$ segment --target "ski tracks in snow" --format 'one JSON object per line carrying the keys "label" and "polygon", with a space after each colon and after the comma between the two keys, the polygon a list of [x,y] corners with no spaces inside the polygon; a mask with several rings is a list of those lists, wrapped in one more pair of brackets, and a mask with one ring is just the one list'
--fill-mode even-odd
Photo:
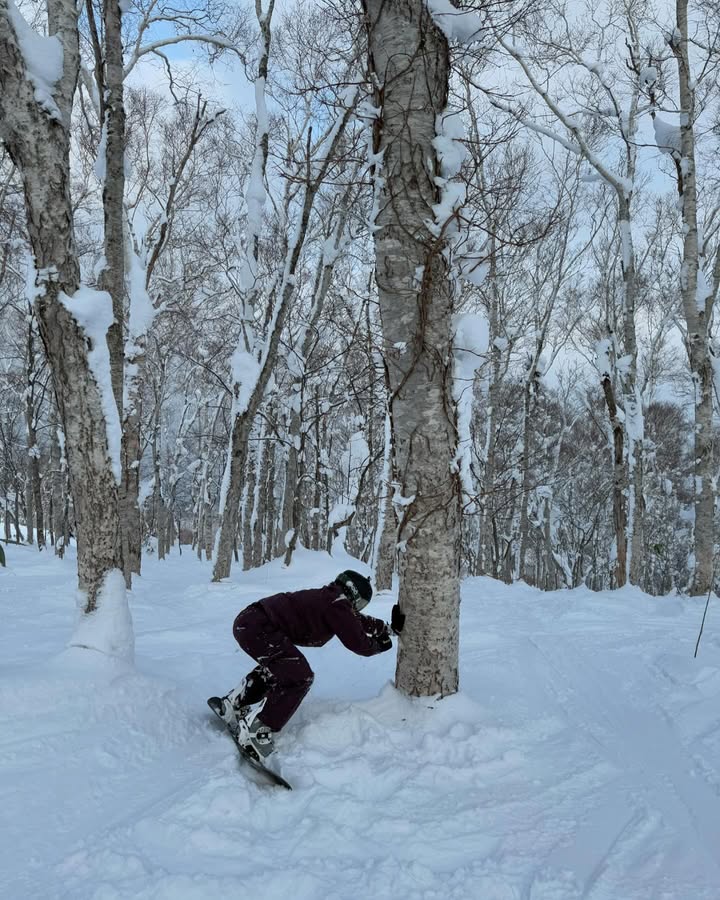
{"label": "ski tracks in snow", "polygon": [[[645,897],[649,900],[678,900],[679,896],[717,900],[720,889],[720,867],[716,850],[720,845],[720,800],[717,789],[705,778],[698,777],[691,750],[681,742],[666,712],[657,701],[657,690],[642,654],[593,645],[591,631],[589,646],[578,647],[579,636],[540,633],[526,639],[532,653],[539,655],[571,727],[587,737],[589,746],[617,772],[591,804],[570,841],[562,842],[547,860],[547,868],[572,874],[571,893],[555,890],[537,889],[529,891],[532,898],[581,897],[591,900],[616,900],[620,897]],[[657,887],[668,864],[673,868],[674,878],[685,884],[680,895],[677,880],[663,890]]]}
{"label": "ski tracks in snow", "polygon": [[[243,583],[207,587],[208,569],[192,560],[149,561],[132,601],[137,630],[137,670],[112,673],[87,664],[83,654],[48,665],[46,649],[61,646],[62,608],[71,601],[53,590],[58,566],[40,566],[26,580],[42,625],[40,650],[34,650],[37,629],[20,607],[10,609],[13,661],[0,694],[0,801],[22,832],[0,846],[0,896],[25,900],[208,900],[246,895],[268,900],[356,900],[360,897],[400,900],[715,900],[720,896],[716,848],[720,846],[720,647],[710,630],[699,661],[692,661],[693,618],[680,600],[656,602],[641,595],[593,595],[583,591],[549,594],[472,578],[464,584],[460,695],[440,701],[409,701],[390,688],[394,654],[362,661],[334,644],[308,654],[318,677],[308,698],[279,740],[278,750],[292,793],[255,782],[205,705],[205,697],[231,686],[250,662],[235,650],[230,631],[233,616],[244,604],[265,594],[330,580],[341,562],[302,551],[290,572],[274,566],[237,576]],[[392,596],[374,600],[376,615],[389,616]]]}

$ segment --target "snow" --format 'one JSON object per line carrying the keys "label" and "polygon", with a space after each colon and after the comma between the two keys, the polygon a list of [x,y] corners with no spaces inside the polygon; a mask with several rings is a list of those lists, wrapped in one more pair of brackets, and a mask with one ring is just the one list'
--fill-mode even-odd
{"label": "snow", "polygon": [[681,146],[681,134],[680,127],[666,122],[655,115],[652,119],[656,143],[661,152],[668,154],[679,159],[682,153]]}
{"label": "snow", "polygon": [[344,521],[355,512],[355,505],[350,503],[337,502],[331,509],[328,516],[328,528],[331,529],[338,523]]}
{"label": "snow", "polygon": [[619,222],[619,229],[621,241],[622,259],[624,271],[628,271],[633,260],[633,247],[631,225],[628,220],[622,219]]}
{"label": "snow", "polygon": [[147,269],[132,246],[131,242],[127,242],[126,246],[128,261],[127,283],[129,296],[128,341],[134,343],[144,337],[149,331],[157,312],[151,300],[146,287]]}
{"label": "snow", "polygon": [[347,440],[347,446],[341,455],[339,463],[339,468],[346,480],[348,490],[350,497],[354,497],[357,493],[361,471],[366,465],[370,457],[370,452],[364,432],[360,430],[350,435]]}
{"label": "snow", "polygon": [[704,314],[706,310],[706,301],[714,295],[713,287],[702,268],[698,268],[697,276],[696,301],[698,312]]}
{"label": "snow", "polygon": [[127,334],[125,345],[124,399],[123,403],[126,414],[131,412],[136,392],[130,390],[131,382],[138,377],[139,366],[136,360],[143,351],[146,337],[158,311],[153,305],[146,287],[147,269],[129,239],[126,243],[126,255],[127,265],[126,282],[129,299]]}
{"label": "snow", "polygon": [[485,316],[478,313],[466,313],[454,316],[453,321],[454,338],[453,343],[453,398],[456,403],[458,442],[453,470],[459,472],[463,490],[471,498],[475,493],[471,470],[472,439],[471,430],[475,374],[484,362],[489,346],[489,326]]}
{"label": "snow", "polygon": [[469,283],[480,287],[486,280],[490,267],[484,252],[472,250],[464,254],[457,253],[455,257],[458,268],[458,272],[459,276]]}
{"label": "snow", "polygon": [[[105,182],[107,167],[107,119],[102,123],[100,138],[98,145],[94,169],[95,175],[101,187],[103,187]],[[101,271],[106,267],[107,263],[104,255],[102,258],[103,265]],[[97,266],[95,271],[98,271]]]}
{"label": "snow", "polygon": [[254,253],[255,238],[260,235],[262,228],[262,219],[266,196],[264,181],[264,155],[262,143],[269,130],[269,124],[265,97],[266,79],[258,76],[254,83],[257,122],[256,127],[256,146],[248,182],[245,192],[245,201],[247,210],[246,233],[247,231],[245,262],[247,270],[242,272],[243,289],[249,291],[254,288],[257,275],[257,265]]}
{"label": "snow", "polygon": [[436,134],[432,142],[437,155],[441,175],[434,179],[440,190],[440,202],[433,205],[434,221],[428,223],[429,231],[437,236],[443,233],[451,235],[457,232],[457,226],[449,223],[465,203],[467,191],[465,184],[449,180],[460,174],[463,162],[468,154],[463,141],[465,137],[465,128],[459,111],[447,107],[436,118],[435,126]]}
{"label": "snow", "polygon": [[81,648],[93,650],[131,663],[134,653],[134,641],[132,619],[128,607],[124,577],[120,570],[114,569],[107,574],[98,599],[97,607],[90,615],[83,612],[87,598],[84,592],[78,590],[76,606],[78,617],[74,633],[69,643],[69,648]]}
{"label": "snow", "polygon": [[[210,567],[188,552],[164,562],[148,559],[130,597],[136,632],[136,664],[65,646],[73,626],[74,562],[10,544],[7,569],[0,569],[3,628],[0,632],[0,796],[6,827],[0,847],[0,895],[13,899],[182,900],[253,896],[268,900],[355,900],[359,897],[527,900],[716,900],[720,893],[717,848],[720,844],[720,602],[713,596],[698,659],[692,656],[705,598],[649,597],[634,589],[595,594],[586,589],[550,593],[482,578],[463,581],[460,694],[443,700],[408,700],[391,687],[395,651],[368,660],[352,655],[336,641],[306,653],[317,675],[312,690],[278,741],[278,754],[292,793],[266,786],[240,764],[232,744],[205,705],[206,696],[230,689],[251,665],[232,639],[232,619],[244,605],[272,592],[322,584],[347,567],[367,571],[357,560],[299,550],[289,570],[277,562],[211,585]],[[374,599],[367,612],[388,619],[395,593]]]}
{"label": "snow", "polygon": [[64,305],[84,332],[91,345],[88,354],[88,364],[99,390],[106,427],[109,458],[114,476],[119,485],[121,478],[121,440],[122,434],[118,410],[113,391],[111,379],[110,357],[106,336],[108,330],[115,321],[112,308],[112,300],[109,293],[81,285],[71,298],[62,291],[59,296],[60,302]]}
{"label": "snow", "polygon": [[440,164],[440,170],[443,178],[451,178],[460,173],[462,164],[467,156],[467,151],[463,142],[466,137],[466,133],[460,110],[454,110],[448,106],[441,114],[436,117],[436,135],[432,142],[438,156]]}
{"label": "snow", "polygon": [[427,223],[429,231],[436,236],[440,236],[443,232],[447,235],[453,235],[457,230],[457,226],[450,222],[462,208],[466,201],[467,190],[464,184],[457,182],[447,182],[442,186],[440,202],[432,206],[435,221]]}
{"label": "snow", "polygon": [[601,339],[596,342],[596,366],[601,379],[606,378],[612,378],[613,373],[612,356],[612,341],[609,339]]}
{"label": "snow", "polygon": [[445,35],[448,40],[468,44],[478,41],[483,37],[484,26],[477,12],[470,10],[461,10],[448,0],[427,0],[427,6],[435,23]]}
{"label": "snow", "polygon": [[654,66],[648,66],[641,69],[639,76],[640,85],[644,87],[653,85],[656,83],[658,76],[658,69]]}
{"label": "snow", "polygon": [[234,414],[241,414],[247,409],[261,372],[261,365],[253,354],[248,353],[239,343],[231,358],[231,370],[233,384],[237,392],[234,401]]}
{"label": "snow", "polygon": [[34,87],[35,101],[46,110],[51,118],[61,119],[61,115],[53,95],[56,84],[62,77],[64,57],[62,44],[57,35],[43,36],[34,31],[17,7],[13,0],[8,0],[8,16],[17,38],[18,45],[24,61],[27,77]]}

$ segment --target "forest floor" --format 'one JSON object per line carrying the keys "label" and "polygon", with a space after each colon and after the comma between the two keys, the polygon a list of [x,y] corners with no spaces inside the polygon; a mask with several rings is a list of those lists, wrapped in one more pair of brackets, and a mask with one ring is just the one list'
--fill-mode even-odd
{"label": "forest floor", "polygon": [[[705,599],[651,598],[633,589],[595,595],[586,589],[546,594],[481,578],[463,582],[460,694],[444,700],[407,700],[392,688],[395,651],[369,660],[354,656],[336,642],[306,652],[317,675],[311,693],[278,740],[278,756],[293,792],[258,783],[206,706],[206,697],[228,691],[252,665],[232,639],[232,620],[244,605],[268,593],[323,584],[354,560],[302,551],[289,571],[276,562],[247,574],[236,570],[228,583],[210,585],[210,567],[187,552],[162,563],[148,559],[130,597],[137,642],[134,668],[89,650],[65,649],[74,627],[74,562],[10,545],[7,569],[0,569],[0,783],[0,897],[4,900],[141,900],[217,900],[247,896],[265,900],[359,900],[367,897],[400,900],[717,900],[720,896],[720,601],[712,601],[697,661],[692,656]],[[388,619],[393,596],[375,598],[366,612]]]}

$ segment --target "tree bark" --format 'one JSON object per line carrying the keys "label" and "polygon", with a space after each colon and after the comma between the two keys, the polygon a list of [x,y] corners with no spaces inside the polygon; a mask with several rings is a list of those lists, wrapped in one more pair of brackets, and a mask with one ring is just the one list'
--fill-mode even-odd
{"label": "tree bark", "polygon": [[6,0],[0,0],[0,136],[22,176],[28,231],[35,261],[35,309],[41,336],[53,376],[54,389],[66,439],[66,451],[77,526],[79,585],[85,593],[84,612],[95,611],[106,575],[117,566],[117,486],[110,457],[109,440],[101,386],[89,365],[88,352],[93,342],[63,301],[74,296],[80,285],[80,269],[73,241],[72,208],[70,198],[70,116],[79,67],[77,7],[71,0],[53,0],[48,5],[48,33],[59,41],[63,54],[63,73],[53,89],[52,99],[39,104],[34,87],[28,77]]}
{"label": "tree bark", "polygon": [[[417,0],[365,0],[371,70],[376,79],[376,103],[382,113],[375,123],[374,152],[382,155],[381,201],[375,229],[376,272],[389,381],[397,470],[402,495],[394,497],[401,514],[399,536],[403,549],[400,570],[399,603],[407,618],[399,646],[395,685],[410,696],[445,695],[458,691],[458,672],[460,493],[457,475],[450,471],[457,444],[452,395],[451,346],[452,295],[443,240],[428,228],[440,198],[437,182],[440,172],[434,145],[437,118],[448,104],[449,50],[446,38],[433,22],[425,3]],[[394,348],[407,344],[406,353]]]}
{"label": "tree bark", "polygon": [[713,296],[702,297],[697,293],[702,252],[698,232],[696,163],[694,130],[695,118],[695,88],[690,66],[688,31],[688,0],[676,0],[676,30],[670,45],[676,58],[679,75],[681,158],[676,160],[684,236],[681,278],[681,295],[687,327],[688,354],[695,390],[694,471],[695,516],[694,535],[695,563],[691,588],[692,595],[702,595],[711,590],[713,583],[714,522],[712,388],[712,357],[709,330],[711,320]]}
{"label": "tree bark", "polygon": [[601,381],[611,426],[613,442],[613,520],[616,544],[615,577],[616,587],[625,586],[627,577],[627,510],[626,506],[627,484],[627,472],[624,453],[625,430],[617,408],[614,389],[610,376],[605,374]]}

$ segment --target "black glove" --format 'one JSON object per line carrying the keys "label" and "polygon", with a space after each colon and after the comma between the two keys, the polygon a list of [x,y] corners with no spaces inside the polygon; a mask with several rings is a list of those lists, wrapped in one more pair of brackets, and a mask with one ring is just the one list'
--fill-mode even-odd
{"label": "black glove", "polygon": [[406,616],[400,609],[399,605],[395,604],[392,608],[391,615],[391,627],[393,632],[398,635],[402,632],[404,625]]}
{"label": "black glove", "polygon": [[379,648],[379,652],[384,652],[392,648],[392,640],[388,631],[387,628],[380,633],[376,636],[376,640]]}

